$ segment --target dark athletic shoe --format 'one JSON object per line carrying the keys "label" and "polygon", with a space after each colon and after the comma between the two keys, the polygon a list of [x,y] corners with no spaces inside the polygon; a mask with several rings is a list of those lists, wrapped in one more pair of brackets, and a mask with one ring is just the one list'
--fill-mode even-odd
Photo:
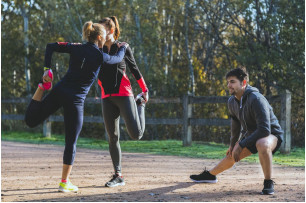
{"label": "dark athletic shoe", "polygon": [[270,195],[274,194],[274,183],[276,183],[272,180],[266,180],[265,178],[264,183],[264,187],[262,191],[262,194],[265,195]]}
{"label": "dark athletic shoe", "polygon": [[208,172],[210,171],[204,170],[205,171],[198,175],[191,175],[190,178],[192,181],[199,183],[217,183],[218,180],[217,180],[216,176],[213,175]]}
{"label": "dark athletic shoe", "polygon": [[135,99],[136,103],[138,106],[146,102],[145,101],[145,100],[143,96],[143,93],[141,93],[137,95]]}
{"label": "dark athletic shoe", "polygon": [[113,177],[110,181],[105,184],[105,187],[113,187],[120,186],[124,186],[125,184],[124,180],[122,176],[121,177],[117,175],[113,175]]}

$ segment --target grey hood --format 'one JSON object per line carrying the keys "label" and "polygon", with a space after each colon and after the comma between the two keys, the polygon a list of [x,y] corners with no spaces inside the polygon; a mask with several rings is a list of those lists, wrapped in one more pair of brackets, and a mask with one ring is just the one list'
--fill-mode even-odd
{"label": "grey hood", "polygon": [[246,101],[248,95],[252,93],[252,92],[256,92],[259,93],[259,90],[255,87],[251,87],[253,86],[248,85],[246,88],[244,93],[240,101],[240,108],[242,108],[242,104]]}

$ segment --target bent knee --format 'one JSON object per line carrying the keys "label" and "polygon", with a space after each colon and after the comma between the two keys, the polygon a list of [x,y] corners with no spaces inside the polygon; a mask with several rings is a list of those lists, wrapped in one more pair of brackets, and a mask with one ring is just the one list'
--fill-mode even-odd
{"label": "bent knee", "polygon": [[256,142],[256,147],[258,151],[259,152],[264,153],[262,152],[267,152],[272,151],[272,147],[270,143],[268,141],[262,140],[260,140]]}
{"label": "bent knee", "polygon": [[143,137],[143,133],[144,132],[140,131],[137,133],[131,134],[131,138],[134,140],[139,140]]}
{"label": "bent knee", "polygon": [[31,128],[37,127],[36,126],[40,123],[35,122],[34,120],[29,118],[30,117],[25,117],[24,122],[25,120],[26,125]]}

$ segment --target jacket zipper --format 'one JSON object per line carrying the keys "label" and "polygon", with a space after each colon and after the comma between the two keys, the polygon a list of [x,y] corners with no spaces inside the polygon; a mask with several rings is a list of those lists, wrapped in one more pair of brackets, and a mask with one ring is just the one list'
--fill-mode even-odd
{"label": "jacket zipper", "polygon": [[242,108],[242,103],[243,95],[240,102],[240,109],[243,109],[241,110],[242,114],[242,118],[246,127],[246,132],[247,134],[248,130],[244,115],[245,104]]}
{"label": "jacket zipper", "polygon": [[[118,80],[117,82],[118,70],[118,66],[117,64],[116,71],[116,82],[114,88],[117,86]],[[118,48],[117,47],[117,51],[116,54],[118,52]],[[111,49],[108,51],[108,55],[109,53]],[[108,94],[111,96],[112,96],[112,94]],[[118,41],[113,42],[115,43]]]}
{"label": "jacket zipper", "polygon": [[[109,49],[107,48],[108,53],[107,54],[109,55],[111,48]],[[113,94],[109,94],[111,98],[112,95]]]}
{"label": "jacket zipper", "polygon": [[118,86],[117,85],[117,78],[118,72],[118,68],[117,66],[116,78],[116,82],[114,87]]}
{"label": "jacket zipper", "polygon": [[82,62],[81,69],[82,69],[85,61],[85,57]]}
{"label": "jacket zipper", "polygon": [[[116,76],[116,81],[115,88],[117,85],[118,80],[117,82],[118,74],[118,65],[116,63],[116,71],[117,69]],[[117,54],[118,51],[118,46],[116,52]]]}

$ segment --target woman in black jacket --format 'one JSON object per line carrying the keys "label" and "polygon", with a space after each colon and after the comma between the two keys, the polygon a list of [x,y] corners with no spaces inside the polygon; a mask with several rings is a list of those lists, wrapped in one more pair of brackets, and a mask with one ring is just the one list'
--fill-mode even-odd
{"label": "woman in black jacket", "polygon": [[[126,126],[129,134],[132,139],[139,140],[143,135],[145,128],[145,104],[148,100],[148,89],[144,80],[138,68],[130,47],[128,47],[123,60],[119,63],[115,64],[103,64],[98,77],[98,82],[101,88],[101,96],[103,100],[102,105],[104,122],[109,139],[109,148],[114,168],[115,173],[110,181],[105,184],[106,187],[113,187],[121,185],[125,185],[125,183],[121,173],[121,150],[119,142],[120,132],[119,126],[120,116],[121,115],[125,121]],[[99,21],[109,33],[106,37],[106,41],[102,51],[112,56],[118,52],[118,48],[116,45],[120,33],[119,26],[116,16],[111,17],[107,17]],[[126,69],[127,65],[142,90],[142,92],[134,99],[131,85],[126,73]]]}

